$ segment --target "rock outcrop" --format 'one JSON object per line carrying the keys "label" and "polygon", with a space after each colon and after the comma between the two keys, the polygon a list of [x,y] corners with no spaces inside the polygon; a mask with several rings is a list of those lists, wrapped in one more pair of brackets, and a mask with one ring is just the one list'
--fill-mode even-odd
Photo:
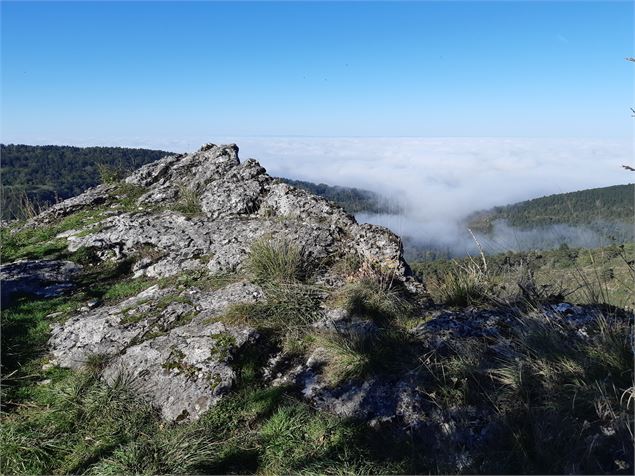
{"label": "rock outcrop", "polygon": [[[252,243],[260,237],[282,237],[302,247],[308,258],[320,261],[350,255],[391,270],[395,277],[413,290],[421,290],[403,257],[401,240],[386,228],[358,223],[342,209],[324,199],[276,181],[254,160],[239,161],[236,145],[218,146],[208,144],[192,155],[170,156],[142,167],[124,180],[127,185],[144,191],[129,211],[111,216],[99,223],[99,231],[87,234],[81,229],[68,236],[71,252],[82,247],[97,249],[103,254],[109,252],[118,258],[134,255],[141,248],[153,247],[155,259],[139,262],[138,275],[164,277],[190,270],[206,268],[213,273],[232,272],[240,268]],[[79,196],[56,205],[35,219],[32,224],[44,223],[109,201],[115,191],[113,186],[105,185],[90,190]],[[184,213],[180,209],[188,206],[192,208]]]}
{"label": "rock outcrop", "polygon": [[[260,238],[289,241],[300,247],[307,262],[320,263],[315,279],[331,287],[343,285],[342,277],[331,271],[332,264],[348,258],[353,258],[391,273],[392,277],[414,293],[422,293],[423,285],[414,278],[403,258],[401,240],[386,228],[358,223],[341,208],[323,199],[276,181],[254,160],[238,161],[238,147],[207,144],[195,153],[168,157],[138,169],[120,185],[102,185],[55,206],[33,220],[28,226],[37,226],[61,219],[71,214],[101,208],[101,221],[59,235],[68,241],[69,251],[92,250],[103,260],[132,260],[135,278],[167,278],[190,273],[229,274],[242,270],[252,244]],[[228,325],[214,320],[231,305],[263,300],[262,289],[243,281],[215,291],[205,291],[154,286],[122,302],[89,309],[54,327],[50,341],[52,362],[67,367],[78,368],[95,354],[106,358],[105,378],[110,379],[126,374],[138,392],[158,406],[167,420],[194,420],[234,384],[235,376],[231,366],[232,356],[256,340],[258,333],[248,326]],[[132,203],[118,213],[107,213],[124,200]]]}

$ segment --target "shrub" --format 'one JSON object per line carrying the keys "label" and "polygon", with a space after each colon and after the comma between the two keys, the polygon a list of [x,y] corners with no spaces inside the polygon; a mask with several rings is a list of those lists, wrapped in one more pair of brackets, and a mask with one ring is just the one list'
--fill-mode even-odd
{"label": "shrub", "polygon": [[111,184],[116,182],[120,180],[123,176],[123,172],[122,168],[107,164],[102,163],[98,163],[96,166],[99,177],[99,181],[103,184]]}

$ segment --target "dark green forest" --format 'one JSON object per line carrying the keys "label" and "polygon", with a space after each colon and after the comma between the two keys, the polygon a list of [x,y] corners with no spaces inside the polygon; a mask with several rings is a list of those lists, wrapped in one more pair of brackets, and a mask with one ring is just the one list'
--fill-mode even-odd
{"label": "dark green forest", "polygon": [[100,182],[100,166],[114,173],[123,174],[170,154],[166,151],[115,147],[88,147],[54,146],[6,145],[0,144],[1,178],[2,190],[0,206],[2,219],[23,218],[23,203],[25,196],[37,206],[43,207],[79,194]]}
{"label": "dark green forest", "polygon": [[496,207],[490,210],[478,212],[468,218],[469,225],[472,229],[484,232],[490,231],[496,220],[505,220],[508,225],[521,229],[532,229],[553,224],[590,225],[599,222],[610,222],[633,223],[635,195],[635,184],[626,184],[553,195],[542,197],[505,206]]}

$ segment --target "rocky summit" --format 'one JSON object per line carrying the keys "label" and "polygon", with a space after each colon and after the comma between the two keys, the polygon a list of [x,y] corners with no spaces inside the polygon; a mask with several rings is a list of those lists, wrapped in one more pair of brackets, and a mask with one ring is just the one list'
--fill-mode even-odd
{"label": "rocky summit", "polygon": [[[413,444],[417,452],[408,455],[415,469],[430,472],[504,472],[519,462],[515,429],[532,424],[531,434],[557,422],[555,402],[528,424],[528,392],[552,392],[569,384],[589,392],[583,377],[597,371],[595,361],[583,360],[602,349],[621,354],[605,365],[609,367],[631,352],[619,337],[633,320],[617,309],[608,314],[597,306],[535,301],[526,282],[521,288],[525,300],[450,307],[432,302],[422,281],[414,276],[403,257],[401,239],[386,228],[359,223],[337,205],[272,178],[256,160],[239,161],[237,145],[206,145],[192,154],[171,155],[142,167],[126,178],[105,183],[50,208],[10,231],[5,241],[2,298],[4,308],[29,299],[59,300],[57,311],[45,317],[50,324],[44,368],[98,369],[100,381],[115,387],[124,381],[135,397],[152,406],[166,424],[192,425],[247,384],[283,391],[319,413],[362,423],[376,436]],[[591,467],[604,471],[629,471],[632,454],[623,444],[626,433],[619,407],[604,408],[601,418],[584,425],[583,443],[573,445],[559,466],[576,473],[580,448],[588,443],[603,454]],[[327,431],[314,443],[317,448],[330,437]],[[559,385],[557,379],[571,375],[570,383]]]}
{"label": "rocky summit", "polygon": [[[291,243],[302,251],[302,260],[313,267],[311,278],[325,294],[345,284],[345,276],[337,273],[337,262],[358,262],[387,272],[409,292],[423,293],[423,285],[414,278],[403,258],[401,240],[386,228],[358,223],[338,206],[272,179],[255,160],[239,161],[237,145],[219,146],[208,144],[193,154],[170,156],[142,167],[124,180],[122,186],[102,185],[72,199],[60,203],[28,223],[27,227],[47,223],[109,203],[88,226],[65,231],[61,235],[68,243],[68,251],[86,250],[93,252],[102,260],[130,260],[134,277],[163,278],[186,275],[239,276],[244,269],[252,245],[259,240]],[[155,285],[119,303],[91,308],[54,327],[50,341],[52,363],[73,368],[82,366],[92,354],[109,358],[103,375],[107,378],[124,373],[130,377],[136,389],[159,407],[167,420],[194,420],[230,389],[235,379],[230,357],[258,339],[258,331],[250,326],[229,325],[215,320],[231,305],[260,301],[265,294],[259,286],[237,277],[239,281],[213,291],[204,291],[193,287],[185,290]],[[125,212],[109,213],[132,195],[134,199]]]}

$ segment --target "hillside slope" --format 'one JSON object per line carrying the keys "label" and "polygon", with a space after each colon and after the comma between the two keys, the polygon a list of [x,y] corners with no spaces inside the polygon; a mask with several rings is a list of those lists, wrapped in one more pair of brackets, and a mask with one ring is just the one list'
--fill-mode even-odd
{"label": "hillside slope", "polygon": [[541,297],[526,274],[495,297],[484,281],[465,281],[469,275],[457,273],[448,297],[433,303],[422,282],[414,277],[403,257],[400,239],[385,228],[359,223],[336,204],[271,178],[256,160],[239,161],[237,147],[207,144],[195,153],[169,156],[142,167],[126,178],[98,186],[56,205],[27,222],[2,228],[2,423],[0,463],[1,474],[335,474],[389,474],[632,473],[632,351],[628,334],[633,314],[598,302],[581,306]]}
{"label": "hillside slope", "polygon": [[497,220],[506,220],[508,225],[522,229],[529,229],[556,224],[579,225],[588,225],[597,222],[611,222],[632,223],[635,215],[635,184],[626,184],[551,195],[509,205],[496,207],[490,210],[477,212],[467,219],[472,228],[481,231],[486,231],[491,228],[493,222]]}

